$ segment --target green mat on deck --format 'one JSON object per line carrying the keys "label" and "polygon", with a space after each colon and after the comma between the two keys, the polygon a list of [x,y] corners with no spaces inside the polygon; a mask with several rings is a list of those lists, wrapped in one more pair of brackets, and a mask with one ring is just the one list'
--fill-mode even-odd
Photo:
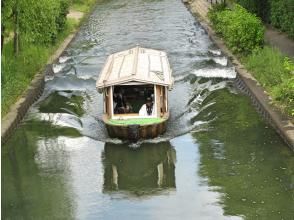
{"label": "green mat on deck", "polygon": [[111,119],[109,120],[109,124],[118,125],[134,125],[132,124],[144,125],[148,124],[159,123],[163,121],[165,119],[159,118],[137,118],[135,119],[124,119],[126,120]]}

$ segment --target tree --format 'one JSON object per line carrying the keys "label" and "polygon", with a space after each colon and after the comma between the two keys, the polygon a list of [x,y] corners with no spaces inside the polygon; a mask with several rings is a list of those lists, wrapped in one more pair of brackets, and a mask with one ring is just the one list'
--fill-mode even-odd
{"label": "tree", "polygon": [[25,43],[30,43],[46,45],[54,43],[57,37],[58,32],[62,31],[66,23],[66,16],[68,12],[69,4],[69,0],[1,0],[2,5],[1,10],[2,13],[1,34],[2,39],[1,42],[2,49],[5,37],[11,33],[13,33],[13,45],[14,53],[16,56],[19,52],[20,40]]}
{"label": "tree", "polygon": [[11,20],[13,17],[13,8],[14,0],[1,0],[1,50],[2,48],[1,53],[3,50],[4,40],[6,36],[9,31],[7,27],[11,26]]}
{"label": "tree", "polygon": [[19,0],[15,0],[14,8],[13,8],[14,24],[14,54],[17,56],[19,53]]}

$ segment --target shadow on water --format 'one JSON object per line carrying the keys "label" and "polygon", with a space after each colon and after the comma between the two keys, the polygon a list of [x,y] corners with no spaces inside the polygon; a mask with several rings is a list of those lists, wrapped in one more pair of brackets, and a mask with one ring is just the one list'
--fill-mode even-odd
{"label": "shadow on water", "polygon": [[156,145],[146,143],[135,149],[127,147],[123,145],[117,145],[110,143],[106,143],[105,145],[103,157],[104,171],[104,192],[107,193],[114,191],[124,191],[139,196],[155,194],[170,188],[175,188],[175,172],[176,154],[175,149],[171,146],[169,142],[163,142]]}

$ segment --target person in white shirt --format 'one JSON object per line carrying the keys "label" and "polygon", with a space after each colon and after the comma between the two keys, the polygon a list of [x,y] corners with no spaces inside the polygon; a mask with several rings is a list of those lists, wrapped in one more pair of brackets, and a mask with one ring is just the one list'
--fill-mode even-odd
{"label": "person in white shirt", "polygon": [[147,98],[146,103],[147,104],[143,104],[139,111],[139,116],[154,116],[154,112],[153,105],[151,98]]}

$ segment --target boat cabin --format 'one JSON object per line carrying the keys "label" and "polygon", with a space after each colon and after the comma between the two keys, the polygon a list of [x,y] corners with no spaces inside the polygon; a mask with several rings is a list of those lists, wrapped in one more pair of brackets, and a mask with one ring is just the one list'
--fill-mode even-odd
{"label": "boat cabin", "polygon": [[168,90],[172,89],[173,81],[172,72],[167,58],[167,54],[163,51],[138,47],[136,47],[131,49],[112,54],[108,57],[97,81],[96,86],[99,92],[103,93],[104,103],[104,122],[107,123],[110,119],[115,124],[121,124],[118,122],[123,122],[130,121],[132,118],[138,124],[139,119],[155,119],[152,121],[156,123],[156,119],[168,118],[169,113],[168,104]]}

